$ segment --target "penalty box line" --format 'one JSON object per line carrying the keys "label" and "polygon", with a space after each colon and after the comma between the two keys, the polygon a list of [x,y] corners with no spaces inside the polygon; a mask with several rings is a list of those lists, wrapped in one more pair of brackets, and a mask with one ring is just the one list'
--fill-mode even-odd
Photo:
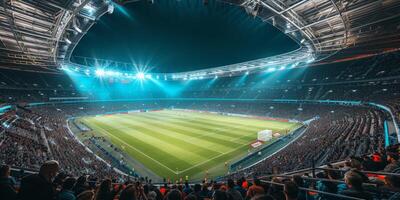
{"label": "penalty box line", "polygon": [[96,125],[93,125],[96,127],[100,129],[108,136],[110,136],[116,139],[129,147],[142,154],[146,157],[150,159],[158,164],[163,167],[167,169],[177,175],[180,174],[166,166],[153,158],[146,154],[140,150],[134,147],[117,137],[111,134],[107,131],[100,127]]}
{"label": "penalty box line", "polygon": [[[203,161],[188,168],[181,171],[176,172],[178,171],[173,170],[167,166],[158,161],[150,156],[146,154],[140,150],[134,147],[117,137],[111,134],[106,130],[94,124],[91,124],[98,128],[102,130],[107,136],[110,136],[114,138],[131,148],[160,165],[161,166],[167,169],[173,173],[177,175],[180,173],[182,173],[201,165],[227,154],[231,153],[244,146],[249,145],[247,144],[243,144],[236,148],[230,151],[222,153],[211,158],[207,160]],[[236,141],[244,137],[246,136],[244,136],[242,137],[236,138],[236,139],[232,141]]]}

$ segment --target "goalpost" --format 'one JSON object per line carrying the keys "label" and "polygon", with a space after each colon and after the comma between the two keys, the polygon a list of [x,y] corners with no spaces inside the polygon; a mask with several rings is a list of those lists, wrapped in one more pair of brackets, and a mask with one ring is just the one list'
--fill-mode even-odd
{"label": "goalpost", "polygon": [[259,131],[257,135],[258,137],[256,138],[260,141],[264,141],[262,142],[268,141],[272,139],[272,130],[261,130],[263,131]]}

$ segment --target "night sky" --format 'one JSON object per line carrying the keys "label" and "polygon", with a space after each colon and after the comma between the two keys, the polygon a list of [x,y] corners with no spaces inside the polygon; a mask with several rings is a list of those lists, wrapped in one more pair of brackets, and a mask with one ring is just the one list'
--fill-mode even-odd
{"label": "night sky", "polygon": [[150,4],[145,1],[127,4],[122,8],[116,8],[113,14],[105,14],[89,31],[75,48],[73,55],[132,62],[137,65],[151,67],[153,72],[177,72],[214,67],[246,61],[287,52],[296,49],[298,45],[278,30],[257,18],[250,16],[240,7],[212,1],[207,6],[203,5],[202,0],[179,1],[173,0],[156,0],[154,4]]}

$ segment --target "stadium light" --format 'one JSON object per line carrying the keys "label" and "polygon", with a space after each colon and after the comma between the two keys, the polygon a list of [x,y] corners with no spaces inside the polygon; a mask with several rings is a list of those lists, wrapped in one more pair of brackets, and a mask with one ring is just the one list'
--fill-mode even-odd
{"label": "stadium light", "polygon": [[276,68],[272,67],[267,69],[268,72],[272,72],[276,70]]}
{"label": "stadium light", "polygon": [[65,42],[69,44],[73,44],[72,43],[68,38],[65,38]]}
{"label": "stadium light", "polygon": [[99,69],[95,71],[96,76],[99,76],[100,77],[105,75],[105,71],[103,69]]}
{"label": "stadium light", "polygon": [[96,8],[91,5],[87,4],[82,8],[84,9],[91,15],[93,15],[96,9]]}
{"label": "stadium light", "polygon": [[145,74],[143,72],[139,72],[136,74],[136,78],[140,80],[146,79],[145,78]]}

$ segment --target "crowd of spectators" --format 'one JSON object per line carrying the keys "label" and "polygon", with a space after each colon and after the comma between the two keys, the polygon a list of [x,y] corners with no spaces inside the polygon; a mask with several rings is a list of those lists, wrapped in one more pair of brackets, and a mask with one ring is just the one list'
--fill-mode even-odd
{"label": "crowd of spectators", "polygon": [[[207,199],[220,200],[240,200],[247,199],[262,200],[266,199],[277,200],[304,200],[308,199],[317,200],[346,199],[350,197],[369,200],[376,199],[382,199],[395,200],[400,198],[400,179],[399,144],[385,149],[385,153],[376,153],[363,158],[355,157],[335,166],[329,164],[312,173],[298,173],[290,175],[275,174],[270,176],[246,178],[242,177],[230,178],[220,181],[207,181],[191,184],[187,182],[181,182],[158,184],[154,184],[149,180],[141,178],[130,179],[119,181],[106,178],[99,180],[89,179],[87,175],[83,173],[75,174],[60,172],[60,165],[58,161],[52,160],[44,162],[39,169],[39,172],[20,177],[12,177],[9,165],[1,165],[0,170],[0,199],[9,200],[26,200],[30,199],[53,200],[73,200],[77,199],[84,200],[162,200],[203,200]],[[379,172],[391,172],[395,174],[380,174]]]}
{"label": "crowd of spectators", "polygon": [[[240,172],[240,174],[257,174],[268,173],[273,169],[279,168],[280,171],[287,171],[310,167],[314,164],[319,165],[342,160],[354,156],[359,156],[376,152],[384,148],[383,129],[383,116],[381,112],[373,109],[343,106],[283,104],[272,103],[232,102],[226,104],[219,102],[174,101],[168,102],[154,102],[115,103],[60,104],[20,109],[15,113],[11,113],[19,118],[3,134],[0,156],[6,163],[15,167],[32,169],[37,170],[41,162],[48,159],[55,159],[60,161],[60,166],[64,171],[75,174],[83,170],[88,174],[95,174],[100,178],[111,173],[117,176],[113,169],[116,165],[110,166],[97,157],[75,138],[68,128],[67,121],[68,117],[100,114],[114,111],[142,109],[180,108],[235,113],[268,117],[274,117],[304,121],[319,116],[316,120],[311,123],[301,137],[273,156],[253,167]],[[26,130],[32,135],[36,135],[37,140],[33,140],[29,137],[24,137],[19,134],[15,134],[12,127]],[[103,157],[109,163],[116,163],[112,157],[107,158]],[[21,120],[25,123],[17,123]],[[122,169],[121,165],[117,168]]]}

